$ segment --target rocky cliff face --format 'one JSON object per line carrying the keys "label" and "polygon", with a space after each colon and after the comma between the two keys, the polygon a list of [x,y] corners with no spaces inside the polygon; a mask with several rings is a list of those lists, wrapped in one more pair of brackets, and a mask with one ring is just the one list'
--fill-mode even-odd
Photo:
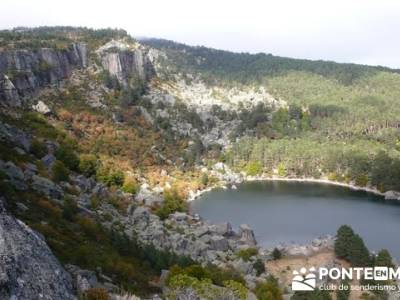
{"label": "rocky cliff face", "polygon": [[73,44],[67,49],[61,50],[45,48],[34,50],[24,50],[6,51],[0,52],[0,101],[9,103],[16,99],[16,91],[19,96],[25,96],[34,92],[40,87],[59,84],[60,81],[69,77],[74,68],[85,68],[88,64],[87,55],[87,45],[82,43]]}
{"label": "rocky cliff face", "polygon": [[23,299],[75,299],[70,276],[62,267],[52,253],[42,238],[23,223],[7,213],[0,198],[0,299],[8,299],[12,300]]}
{"label": "rocky cliff face", "polygon": [[100,58],[102,66],[106,70],[112,75],[116,76],[120,83],[126,86],[129,82],[130,76],[134,76],[144,81],[149,80],[155,73],[153,66],[149,57],[147,54],[145,49],[138,44],[129,44],[122,41],[118,41],[112,40],[97,50],[97,53]]}

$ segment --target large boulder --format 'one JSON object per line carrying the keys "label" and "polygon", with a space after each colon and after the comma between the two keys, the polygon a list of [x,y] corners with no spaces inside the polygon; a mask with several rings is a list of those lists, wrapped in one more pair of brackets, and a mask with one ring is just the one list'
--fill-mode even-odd
{"label": "large boulder", "polygon": [[240,241],[249,246],[253,246],[257,245],[253,230],[246,224],[241,224],[239,228],[239,231]]}
{"label": "large boulder", "polygon": [[46,178],[37,175],[33,175],[35,176],[32,176],[32,188],[38,192],[39,192],[47,196],[48,198],[53,199],[60,199],[62,198],[64,194],[62,189],[56,184],[52,181]]}
{"label": "large boulder", "polygon": [[38,103],[33,105],[32,104],[32,109],[42,114],[46,115],[50,113],[51,113],[51,111],[49,107],[42,101],[38,101]]}
{"label": "large boulder", "polygon": [[25,150],[25,151],[29,151],[31,146],[31,140],[30,136],[23,131],[16,127],[11,125],[2,123],[0,121],[0,141],[5,142],[3,141],[8,141]]}
{"label": "large boulder", "polygon": [[86,270],[82,269],[77,266],[73,265],[66,265],[66,270],[72,275],[74,287],[78,294],[79,295],[81,295],[85,293],[88,289],[99,287],[100,285],[97,279],[96,273],[94,271]]}
{"label": "large boulder", "polygon": [[385,192],[385,200],[400,200],[400,192],[394,191],[389,191]]}
{"label": "large boulder", "polygon": [[221,251],[227,251],[229,248],[229,244],[227,240],[227,239],[222,236],[212,236],[210,240],[210,245],[212,250]]}
{"label": "large boulder", "polygon": [[232,262],[231,263],[234,268],[235,269],[244,274],[248,274],[252,273],[253,269],[253,264],[249,261],[245,261],[241,258]]}
{"label": "large boulder", "polygon": [[69,300],[75,299],[71,278],[56,259],[43,239],[25,224],[7,213],[1,198],[0,201],[0,299],[28,299]]}
{"label": "large boulder", "polygon": [[24,180],[25,178],[23,171],[12,162],[11,161],[7,162],[2,162],[4,161],[0,160],[0,170],[4,172],[6,174],[9,179],[10,184],[14,186],[16,189],[21,190],[26,190],[27,186]]}
{"label": "large boulder", "polygon": [[135,198],[138,202],[142,203],[145,205],[149,206],[160,205],[164,200],[164,198],[158,194],[150,190],[147,184],[142,184],[139,191]]}
{"label": "large boulder", "polygon": [[228,222],[223,223],[210,226],[210,231],[214,232],[220,235],[227,236],[233,236],[234,234],[234,232],[230,223]]}

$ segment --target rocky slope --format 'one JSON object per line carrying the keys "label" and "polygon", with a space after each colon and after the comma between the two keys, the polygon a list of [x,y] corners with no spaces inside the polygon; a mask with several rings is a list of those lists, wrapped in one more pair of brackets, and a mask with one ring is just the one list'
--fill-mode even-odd
{"label": "rocky slope", "polygon": [[0,299],[75,299],[71,276],[66,272],[52,253],[42,237],[27,226],[22,222],[16,219],[7,212],[2,199],[0,199]]}

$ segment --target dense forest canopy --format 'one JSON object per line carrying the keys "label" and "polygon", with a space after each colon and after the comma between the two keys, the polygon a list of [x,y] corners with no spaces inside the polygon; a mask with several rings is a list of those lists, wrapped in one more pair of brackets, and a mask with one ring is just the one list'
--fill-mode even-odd
{"label": "dense forest canopy", "polygon": [[291,71],[303,71],[312,73],[335,79],[341,83],[347,85],[364,76],[374,74],[380,71],[395,72],[399,74],[400,70],[393,70],[389,68],[379,66],[375,67],[363,65],[338,63],[329,61],[315,61],[303,59],[297,59],[275,56],[271,54],[260,53],[256,54],[244,53],[237,53],[221,50],[213,49],[201,46],[193,47],[171,41],[159,39],[143,39],[141,42],[155,48],[166,50],[181,72],[200,72],[207,81],[213,80],[230,81],[247,84],[252,83],[260,83],[267,77],[272,77],[286,74]]}
{"label": "dense forest canopy", "polygon": [[35,28],[23,27],[18,27],[11,30],[0,30],[0,48],[9,49],[36,49],[44,47],[55,48],[65,47],[74,41],[80,41],[88,43],[89,46],[96,42],[94,46],[98,46],[112,39],[130,38],[126,31],[122,29],[114,29],[110,28],[104,29],[95,29],[84,27],[61,26],[51,27],[44,26]]}

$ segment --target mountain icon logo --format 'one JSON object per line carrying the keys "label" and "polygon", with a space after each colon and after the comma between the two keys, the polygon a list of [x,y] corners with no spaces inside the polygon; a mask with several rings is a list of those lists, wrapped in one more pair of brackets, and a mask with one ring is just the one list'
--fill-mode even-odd
{"label": "mountain icon logo", "polygon": [[315,289],[316,285],[316,277],[315,273],[316,269],[312,266],[307,273],[307,269],[303,267],[298,271],[293,271],[292,288],[293,291],[312,291]]}

